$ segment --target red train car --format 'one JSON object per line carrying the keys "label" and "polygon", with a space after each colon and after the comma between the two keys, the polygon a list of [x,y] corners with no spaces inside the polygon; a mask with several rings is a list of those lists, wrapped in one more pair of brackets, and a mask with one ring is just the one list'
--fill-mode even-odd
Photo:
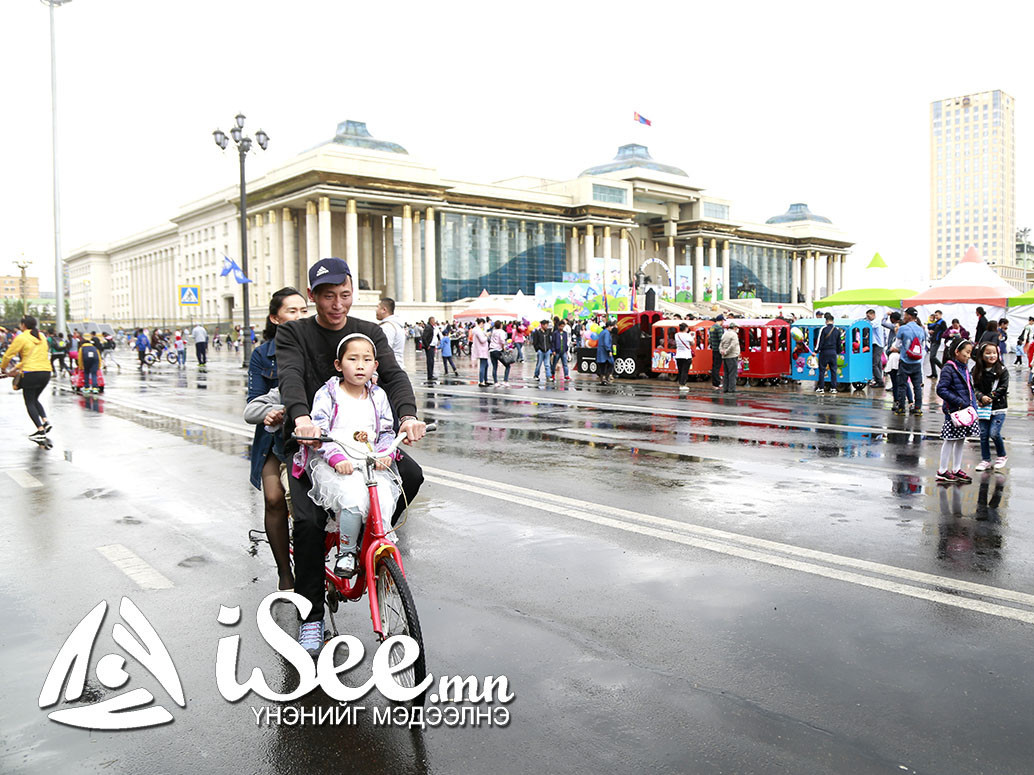
{"label": "red train car", "polygon": [[790,322],[780,319],[736,319],[741,349],[739,364],[739,378],[759,382],[764,380],[776,381],[790,374]]}

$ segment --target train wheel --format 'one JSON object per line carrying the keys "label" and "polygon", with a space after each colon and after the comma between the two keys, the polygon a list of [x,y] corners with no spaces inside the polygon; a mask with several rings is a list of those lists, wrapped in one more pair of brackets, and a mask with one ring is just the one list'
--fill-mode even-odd
{"label": "train wheel", "polygon": [[596,362],[592,360],[589,364],[589,372],[592,373],[596,373],[598,367]]}

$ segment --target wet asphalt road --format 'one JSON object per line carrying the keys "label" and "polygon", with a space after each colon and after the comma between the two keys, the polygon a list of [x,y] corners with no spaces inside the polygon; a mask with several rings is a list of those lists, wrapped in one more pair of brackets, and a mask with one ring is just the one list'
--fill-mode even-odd
{"label": "wet asphalt road", "polygon": [[[0,485],[8,528],[0,553],[3,670],[0,676],[0,772],[353,772],[1024,773],[1032,771],[1034,580],[1033,409],[1025,387],[1014,385],[1006,431],[1010,465],[965,487],[935,485],[941,414],[894,418],[884,392],[818,397],[794,387],[746,389],[724,398],[702,382],[681,398],[669,382],[643,381],[600,387],[586,378],[546,388],[519,378],[508,388],[479,389],[467,363],[460,378],[417,387],[422,412],[442,425],[416,452],[428,480],[400,537],[424,632],[429,668],[435,675],[506,675],[514,692],[509,726],[417,731],[376,726],[368,710],[354,726],[257,725],[253,711],[274,705],[253,695],[231,705],[215,689],[217,639],[242,634],[240,677],[261,666],[272,686],[286,689],[289,671],[256,634],[255,609],[276,583],[268,548],[249,541],[249,530],[262,527],[261,495],[247,484],[249,430],[241,420],[244,373],[227,353],[215,353],[208,375],[164,365],[143,377],[126,356],[99,400],[48,390],[43,399],[54,425],[55,449],[44,451],[23,440],[30,429],[18,396],[0,384]],[[142,609],[171,653],[186,692],[187,708],[176,707],[153,677],[130,660],[131,688],[145,686],[174,713],[173,724],[130,732],[85,732],[51,722],[36,703],[50,664],[74,625],[102,599],[115,606],[124,594]],[[343,606],[336,624],[375,650],[366,603]],[[91,669],[112,649],[110,612],[93,653],[87,699],[109,698]],[[146,564],[137,582],[109,559],[112,545],[126,548]],[[243,607],[243,624],[231,630],[216,623],[220,605]],[[301,709],[333,703],[320,690],[294,704]],[[169,583],[165,589],[141,588],[149,568]],[[293,633],[291,610],[277,607],[277,621]],[[970,468],[979,459],[975,443],[965,454]]]}

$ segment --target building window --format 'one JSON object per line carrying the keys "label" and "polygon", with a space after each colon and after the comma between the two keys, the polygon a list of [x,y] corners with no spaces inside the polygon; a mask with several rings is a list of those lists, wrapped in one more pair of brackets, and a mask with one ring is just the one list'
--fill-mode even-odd
{"label": "building window", "polygon": [[726,205],[705,201],[703,204],[702,213],[704,218],[715,218],[727,220],[729,217],[729,207]]}
{"label": "building window", "polygon": [[622,188],[597,184],[593,184],[592,189],[592,196],[595,201],[624,204],[626,203],[626,190]]}

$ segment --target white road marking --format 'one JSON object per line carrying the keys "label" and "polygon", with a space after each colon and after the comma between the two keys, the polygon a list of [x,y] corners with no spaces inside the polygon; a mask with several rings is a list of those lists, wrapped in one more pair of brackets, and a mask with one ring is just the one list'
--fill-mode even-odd
{"label": "white road marking", "polygon": [[33,476],[25,469],[7,469],[6,472],[8,476],[23,488],[30,489],[39,488],[44,486],[42,482]]}
{"label": "white road marking", "polygon": [[122,398],[105,397],[105,401],[115,406],[138,411],[157,416],[211,428],[220,431],[250,439],[253,437],[254,432],[253,427],[243,423],[237,425],[211,418],[191,415],[170,411],[161,410],[139,403],[128,401]]}
{"label": "white road marking", "polygon": [[[1034,595],[935,575],[711,528],[676,521],[528,489],[491,480],[424,467],[425,479],[438,484],[599,525],[836,580],[1033,624],[1034,612],[959,596],[963,594],[977,595],[1034,607]],[[841,569],[852,568],[889,577],[879,578]],[[935,586],[932,590],[912,585],[904,581]],[[818,562],[841,567],[829,567]]]}
{"label": "white road marking", "polygon": [[[672,408],[668,406],[626,404],[594,401],[566,397],[566,391],[555,393],[553,397],[548,394],[516,394],[421,387],[426,393],[478,398],[487,396],[493,399],[521,403],[544,404],[568,407],[601,409],[651,415],[723,420],[748,425],[757,425],[809,430],[828,430],[885,435],[918,436],[925,440],[940,440],[939,431],[931,430],[848,425],[805,420],[795,420],[785,417],[762,415],[751,415]],[[1026,439],[1004,438],[1015,443],[1029,443]]]}
{"label": "white road marking", "polygon": [[132,551],[119,543],[97,547],[98,552],[124,573],[142,589],[165,589],[173,587],[173,583]]}

